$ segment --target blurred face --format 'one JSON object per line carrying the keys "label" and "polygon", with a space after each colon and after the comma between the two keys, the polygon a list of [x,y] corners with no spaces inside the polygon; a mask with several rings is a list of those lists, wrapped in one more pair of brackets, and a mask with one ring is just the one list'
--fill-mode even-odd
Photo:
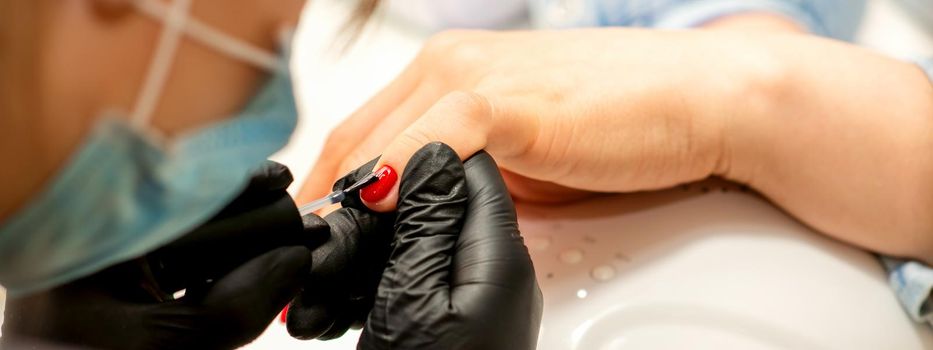
{"label": "blurred face", "polygon": [[[56,2],[48,11],[41,69],[44,101],[54,102],[46,115],[54,119],[83,118],[78,124],[85,125],[93,121],[103,109],[131,110],[152,58],[163,24],[138,12],[124,0],[68,0]],[[153,120],[155,127],[170,135],[191,127],[214,121],[236,110],[251,94],[265,73],[242,62],[203,46],[188,38],[183,38]],[[295,26],[303,4],[303,0],[193,0],[190,13],[192,17],[227,34],[271,52],[278,51],[278,35],[282,27]]]}
{"label": "blurred face", "polygon": [[[35,60],[36,104],[27,117],[5,122],[23,125],[5,125],[0,132],[6,146],[0,152],[0,159],[10,171],[4,171],[0,192],[0,222],[40,190],[45,182],[62,166],[103,112],[116,110],[127,116],[133,109],[157,45],[163,23],[138,12],[129,0],[58,0],[35,2],[39,32],[30,41],[35,43],[39,53]],[[211,123],[237,112],[251,97],[266,76],[266,72],[204,46],[183,36],[151,121],[151,127],[170,137],[184,131]],[[190,16],[220,31],[272,53],[279,51],[279,35],[282,28],[295,27],[303,6],[304,0],[192,0]],[[173,0],[155,0],[170,4]]]}

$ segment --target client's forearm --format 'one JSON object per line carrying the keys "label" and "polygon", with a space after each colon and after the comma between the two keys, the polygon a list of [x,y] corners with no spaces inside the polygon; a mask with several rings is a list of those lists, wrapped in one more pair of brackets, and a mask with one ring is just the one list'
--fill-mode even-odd
{"label": "client's forearm", "polygon": [[751,185],[802,221],[829,235],[874,251],[933,262],[933,87],[921,70],[911,64],[895,60],[852,45],[824,39],[792,34],[767,36],[757,39],[755,46],[773,58],[758,85],[757,93],[741,101],[740,113],[730,119],[726,133],[726,160],[722,175]]}

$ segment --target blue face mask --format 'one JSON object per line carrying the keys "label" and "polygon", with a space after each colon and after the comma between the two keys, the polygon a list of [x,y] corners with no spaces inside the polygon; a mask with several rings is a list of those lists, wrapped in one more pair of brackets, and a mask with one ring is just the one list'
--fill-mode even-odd
{"label": "blue face mask", "polygon": [[[135,4],[140,11],[166,24],[140,96],[130,118],[103,117],[61,171],[39,196],[0,227],[0,282],[13,297],[57,286],[142,255],[170,242],[214,216],[244,189],[251,175],[267,158],[287,143],[296,125],[296,110],[286,58],[275,57],[187,17],[188,0],[175,0],[169,8],[158,0],[136,0]],[[220,51],[270,71],[272,76],[242,112],[223,121],[165,141],[147,126],[179,41],[186,35]]]}

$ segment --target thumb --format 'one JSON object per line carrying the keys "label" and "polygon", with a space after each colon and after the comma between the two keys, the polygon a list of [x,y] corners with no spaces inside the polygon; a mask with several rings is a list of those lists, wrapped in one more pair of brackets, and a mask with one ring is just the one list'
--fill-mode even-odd
{"label": "thumb", "polygon": [[395,211],[399,197],[399,174],[394,171],[406,169],[410,158],[422,147],[432,142],[440,142],[449,145],[461,161],[486,147],[488,131],[492,124],[492,108],[487,98],[473,93],[457,92],[448,95],[440,100],[419,119],[411,125],[390,143],[379,160],[372,169],[382,175],[379,181],[363,189],[360,195],[363,203],[372,210],[379,212]]}
{"label": "thumb", "polygon": [[467,192],[463,166],[452,149],[440,143],[431,143],[415,153],[406,169],[407,174],[402,184],[392,252],[380,282],[374,308],[367,321],[361,344],[393,344],[403,348],[431,348],[432,330],[424,328],[438,324],[445,317],[450,298],[449,292],[450,268],[454,247],[459,236],[467,200]]}

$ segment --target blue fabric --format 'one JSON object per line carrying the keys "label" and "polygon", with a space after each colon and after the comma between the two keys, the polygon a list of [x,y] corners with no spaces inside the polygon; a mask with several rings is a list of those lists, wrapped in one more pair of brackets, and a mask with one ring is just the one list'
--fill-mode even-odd
{"label": "blue fabric", "polygon": [[881,258],[889,273],[888,281],[906,312],[917,322],[933,322],[933,301],[930,296],[933,286],[933,269],[923,263],[890,258]]}
{"label": "blue fabric", "polygon": [[0,283],[13,296],[23,295],[72,281],[118,263],[133,259],[172,241],[215,215],[245,188],[252,173],[260,167],[270,155],[285,146],[296,126],[297,116],[290,75],[286,60],[243,111],[223,121],[181,136],[167,145],[130,126],[120,118],[103,118],[61,171],[45,189],[21,210],[0,226]]}
{"label": "blue fabric", "polygon": [[744,12],[764,12],[781,14],[788,17],[815,34],[845,40],[851,40],[860,22],[865,6],[865,0],[530,0],[532,20],[536,26],[555,28],[619,26],[633,27],[670,28],[686,28],[695,27],[723,16]]}
{"label": "blue fabric", "polygon": [[916,64],[923,70],[931,81],[932,84],[933,82],[933,58],[928,58],[926,59],[922,59],[916,60]]}
{"label": "blue fabric", "polygon": [[900,0],[899,2],[906,7],[906,10],[917,19],[919,19],[919,23],[925,26],[928,30],[933,30],[933,3],[929,0]]}

